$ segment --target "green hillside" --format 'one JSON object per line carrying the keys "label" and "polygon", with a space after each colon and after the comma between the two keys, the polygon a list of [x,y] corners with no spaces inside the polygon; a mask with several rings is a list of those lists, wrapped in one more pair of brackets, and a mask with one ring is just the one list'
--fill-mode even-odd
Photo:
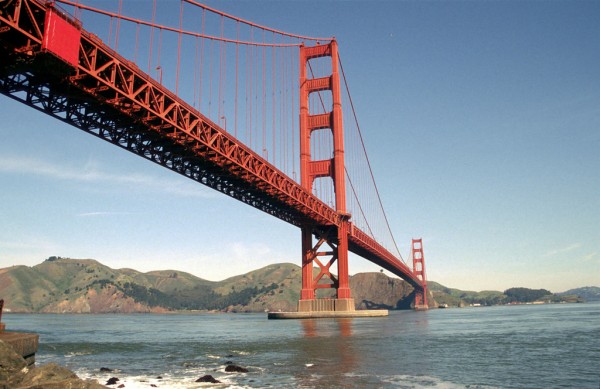
{"label": "green hillside", "polygon": [[[275,264],[218,282],[208,281],[188,273],[174,270],[153,271],[144,273],[131,269],[113,269],[91,259],[76,259],[52,257],[34,267],[18,266],[0,269],[0,298],[4,298],[6,309],[13,312],[92,313],[115,312],[161,312],[187,310],[238,312],[260,312],[268,310],[295,311],[298,303],[301,286],[301,269],[296,265],[287,263]],[[488,305],[531,302],[538,300],[553,302],[567,301],[578,302],[580,298],[572,293],[566,296],[554,295],[543,289],[512,288],[506,291],[465,291],[451,288],[429,281],[429,303],[431,308],[443,303],[449,306]],[[414,299],[413,288],[407,283],[397,278],[391,278],[381,273],[361,273],[350,277],[350,285],[357,309],[383,308],[388,309],[409,309]],[[592,288],[586,288],[590,295],[597,291]]]}
{"label": "green hillside", "polygon": [[558,294],[561,296],[578,296],[586,301],[600,301],[600,287],[588,286],[589,287],[584,287],[572,289]]}
{"label": "green hillside", "polygon": [[563,302],[581,302],[585,300],[582,297],[572,291],[559,294],[554,294],[546,289],[533,289],[520,287],[510,288],[503,292],[495,291],[465,291],[457,289],[449,288],[435,282],[428,281],[428,286],[431,292],[438,304],[446,304],[449,306],[457,306],[478,305],[487,306],[507,304],[518,304],[538,302],[556,303]]}
{"label": "green hillside", "polygon": [[51,257],[42,263],[32,267],[16,266],[0,270],[0,297],[5,299],[7,309],[13,312],[161,312],[167,310],[215,310],[238,311],[263,311],[269,309],[295,309],[299,297],[300,283],[300,267],[290,264],[276,264],[218,282],[207,281],[185,272],[170,270],[154,271],[143,273],[130,269],[112,269],[94,260]]}
{"label": "green hillside", "polygon": [[439,304],[447,304],[450,306],[463,306],[472,304],[491,305],[501,304],[506,297],[502,292],[496,291],[482,291],[478,292],[474,291],[465,291],[446,287],[438,283],[432,281],[428,281],[428,286],[434,297]]}

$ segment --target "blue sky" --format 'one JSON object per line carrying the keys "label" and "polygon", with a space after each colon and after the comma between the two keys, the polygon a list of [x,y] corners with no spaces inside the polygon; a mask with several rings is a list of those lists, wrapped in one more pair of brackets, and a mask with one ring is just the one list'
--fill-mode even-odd
{"label": "blue sky", "polygon": [[[411,238],[423,237],[428,278],[450,287],[475,290],[502,290],[516,286],[547,289],[556,292],[587,285],[600,286],[600,23],[600,2],[592,1],[374,1],[278,1],[246,2],[209,3],[226,12],[278,29],[314,36],[335,36],[375,175],[394,235],[406,258]],[[300,230],[6,98],[0,96],[0,268],[20,264],[32,266],[52,255],[95,259],[115,268],[129,267],[142,271],[165,269],[185,270],[205,279],[218,280],[277,262],[300,263]],[[377,267],[359,258],[351,258],[350,272],[379,271]]]}

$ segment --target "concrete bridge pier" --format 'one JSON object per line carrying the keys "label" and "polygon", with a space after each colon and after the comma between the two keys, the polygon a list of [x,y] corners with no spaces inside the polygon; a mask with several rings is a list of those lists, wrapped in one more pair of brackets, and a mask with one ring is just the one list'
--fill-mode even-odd
{"label": "concrete bridge pier", "polygon": [[308,300],[309,299],[300,300],[298,304],[298,312],[268,312],[268,319],[300,319],[323,318],[339,318],[362,317],[375,317],[388,316],[388,310],[355,310],[354,299],[350,298],[317,298]]}
{"label": "concrete bridge pier", "polygon": [[298,312],[323,312],[327,311],[340,312],[350,312],[355,311],[354,298],[337,298],[325,299],[321,299],[299,300],[298,307]]}
{"label": "concrete bridge pier", "polygon": [[1,322],[3,305],[4,305],[4,300],[0,300],[0,340],[8,344],[19,354],[25,359],[29,366],[33,366],[35,363],[35,355],[38,349],[39,341],[39,334],[28,333],[10,332],[5,331],[6,325]]}

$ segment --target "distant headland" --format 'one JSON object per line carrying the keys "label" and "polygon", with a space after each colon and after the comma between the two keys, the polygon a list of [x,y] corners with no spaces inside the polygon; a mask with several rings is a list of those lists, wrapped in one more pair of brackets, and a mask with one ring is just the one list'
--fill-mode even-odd
{"label": "distant headland", "polygon": [[[144,273],[131,269],[113,269],[93,259],[75,259],[52,256],[34,267],[16,266],[0,269],[0,298],[5,299],[5,312],[38,313],[125,313],[144,312],[163,313],[181,311],[246,312],[287,311],[296,310],[301,284],[301,270],[299,266],[287,263],[275,264],[221,281],[208,281],[188,273],[174,270],[153,271]],[[512,288],[503,292],[497,291],[471,292],[446,287],[429,280],[430,307],[454,307],[510,304],[578,302],[600,300],[600,287],[585,287],[556,294],[544,289]],[[351,277],[351,289],[358,309],[409,309],[412,298],[413,288],[401,279],[389,277],[382,273],[358,273]]]}

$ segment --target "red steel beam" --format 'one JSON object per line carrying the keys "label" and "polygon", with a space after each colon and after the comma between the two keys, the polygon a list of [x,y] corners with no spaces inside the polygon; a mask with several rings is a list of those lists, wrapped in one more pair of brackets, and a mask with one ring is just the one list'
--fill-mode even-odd
{"label": "red steel beam", "polygon": [[[37,0],[21,0],[0,9],[0,76],[3,88],[1,92],[24,103],[189,177],[194,179],[195,175],[175,154],[179,153],[186,158],[198,157],[212,176],[197,180],[236,198],[297,226],[309,221],[316,225],[341,227],[341,223],[348,223],[335,211],[268,162],[143,72],[134,64],[113,51],[94,35],[81,29],[78,65],[73,69],[64,59],[56,58],[59,69],[50,69],[35,64],[37,56],[44,53],[42,49],[45,17],[50,4]],[[379,265],[406,280],[418,289],[422,289],[421,283],[411,270],[372,238],[351,224],[349,235],[349,250]],[[251,189],[246,193],[234,195],[219,187],[229,185],[234,182],[244,182]],[[116,122],[122,123],[136,130],[129,133],[105,130]],[[108,108],[116,115],[114,120],[103,120],[100,112]],[[318,80],[310,87],[316,90],[327,87],[330,81]],[[41,77],[45,81],[36,86],[30,81]],[[54,11],[73,24],[78,24],[58,11]],[[56,89],[56,93],[47,92],[48,84]],[[131,146],[132,139],[141,139],[135,147]],[[18,97],[17,92],[28,94],[26,98]],[[96,126],[95,133],[84,126]],[[91,98],[92,102],[88,104],[81,103]],[[91,105],[99,106],[96,112]],[[71,92],[74,86],[78,91]],[[246,196],[252,199],[239,199]]]}
{"label": "red steel beam", "polygon": [[358,228],[351,224],[349,239],[349,249],[354,253],[380,266],[407,281],[414,287],[418,289],[423,289],[421,280],[417,276],[405,263],[399,260],[391,253],[367,234]]}

